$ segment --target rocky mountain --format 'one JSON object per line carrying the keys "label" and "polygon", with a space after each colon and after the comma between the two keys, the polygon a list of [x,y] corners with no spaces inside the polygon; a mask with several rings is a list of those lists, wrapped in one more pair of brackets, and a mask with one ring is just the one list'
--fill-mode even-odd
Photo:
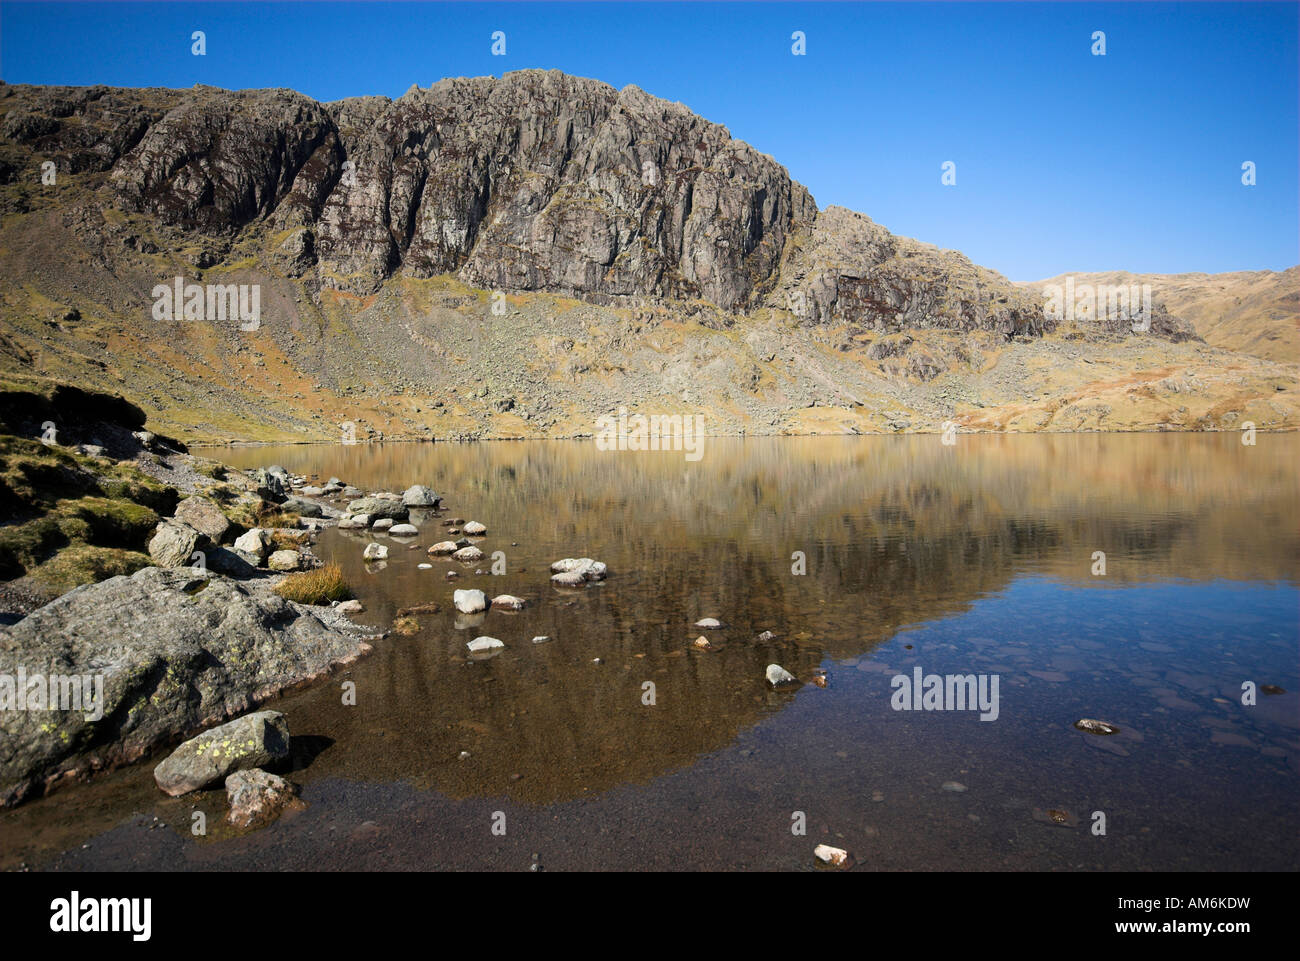
{"label": "rocky mountain", "polygon": [[[322,104],[291,91],[0,87],[0,248],[0,373],[63,379],[121,393],[148,411],[151,421],[187,440],[335,438],[344,423],[366,436],[441,437],[582,434],[616,406],[707,411],[717,432],[937,430],[945,419],[979,429],[1216,428],[1249,418],[1262,427],[1295,427],[1295,365],[1213,351],[1163,302],[1138,335],[1125,315],[1108,324],[1065,323],[1044,309],[1044,296],[949,251],[894,235],[862,214],[817,204],[781,165],[678,104],[554,71],[523,71],[503,76],[445,80],[399,98],[363,97]],[[178,276],[183,285],[256,288],[256,318],[199,311],[198,321],[158,304]]]}

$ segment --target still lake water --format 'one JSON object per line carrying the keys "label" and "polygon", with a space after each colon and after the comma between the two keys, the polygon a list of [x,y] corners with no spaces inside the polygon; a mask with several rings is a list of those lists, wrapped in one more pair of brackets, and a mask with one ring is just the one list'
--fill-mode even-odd
{"label": "still lake water", "polygon": [[[356,620],[388,629],[400,607],[439,603],[413,636],[391,635],[346,673],[267,705],[288,714],[308,809],[243,838],[222,827],[223,793],[168,800],[153,788],[150,761],[0,815],[2,866],[107,867],[527,868],[535,859],[547,869],[811,868],[816,843],[848,848],[860,869],[1293,869],[1300,860],[1299,437],[1261,434],[1250,448],[1235,434],[960,436],[950,448],[934,437],[707,439],[698,463],[675,453],[600,452],[591,441],[298,446],[201,452],[241,467],[278,465],[322,480],[332,475],[371,492],[427,484],[444,497],[444,512],[419,516],[418,551],[380,533],[326,530],[315,552],[341,564],[367,611]],[[983,722],[975,711],[894,711],[891,677],[924,673],[998,676],[998,718]],[[451,516],[485,523],[484,561],[470,566],[424,554]],[[608,563],[609,580],[573,592],[549,584],[551,560],[586,555]],[[526,597],[525,610],[463,617],[450,604],[455,586]],[[491,660],[468,659],[465,642],[486,633],[507,645]],[[772,691],[763,675],[774,661],[806,683],[792,691]],[[700,617],[722,620],[709,651],[693,649]],[[1116,736],[1085,735],[1071,725],[1086,716],[1118,725]],[[390,545],[387,565],[366,565],[361,552],[371,539]],[[1244,706],[1242,684],[1285,688]],[[194,806],[208,814],[208,838],[188,832]],[[356,682],[356,706],[340,703],[343,680]],[[492,552],[504,552],[507,573],[488,574]],[[496,811],[505,815],[506,836],[490,832]],[[1094,576],[1095,551],[1105,552],[1105,576]],[[793,573],[795,551],[806,557],[806,575]],[[791,832],[802,811],[807,835]]]}

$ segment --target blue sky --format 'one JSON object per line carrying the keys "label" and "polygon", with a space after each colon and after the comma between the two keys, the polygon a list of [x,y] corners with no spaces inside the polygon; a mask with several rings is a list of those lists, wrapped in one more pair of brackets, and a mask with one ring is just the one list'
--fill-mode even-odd
{"label": "blue sky", "polygon": [[[401,95],[411,84],[527,68],[556,68],[679,101],[782,162],[819,202],[858,209],[896,232],[958,250],[1014,279],[1036,279],[1064,272],[1118,269],[1163,272],[1281,269],[1300,262],[1298,4],[720,3],[394,3],[5,3],[0,3],[0,74],[6,82],[187,87],[199,82],[232,88],[284,86],[323,100],[366,94]],[[207,56],[190,54],[192,31],[206,31]],[[506,33],[506,56],[491,55],[491,33]],[[790,53],[795,29],[807,34],[805,57]],[[1090,54],[1095,30],[1106,32],[1107,55]],[[956,163],[956,186],[941,185],[941,164]],[[1241,184],[1243,161],[1256,163],[1256,186]]]}

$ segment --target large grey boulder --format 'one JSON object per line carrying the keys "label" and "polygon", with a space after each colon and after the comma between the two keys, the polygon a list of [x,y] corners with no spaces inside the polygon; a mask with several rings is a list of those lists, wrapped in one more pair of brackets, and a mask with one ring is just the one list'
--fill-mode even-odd
{"label": "large grey boulder", "polygon": [[207,545],[207,537],[188,524],[180,521],[169,519],[158,524],[148,544],[148,551],[151,558],[158,567],[174,568],[190,565],[193,561],[193,554]]}
{"label": "large grey boulder", "polygon": [[88,686],[97,678],[103,695],[97,710],[0,710],[0,803],[9,804],[38,793],[58,779],[136,760],[156,748],[238,714],[287,687],[325,675],[333,666],[350,662],[369,650],[370,635],[331,609],[297,604],[277,597],[263,581],[240,582],[212,573],[154,567],[74,589],[0,632],[0,676],[16,676],[20,666],[28,676],[86,676]]}
{"label": "large grey boulder", "polygon": [[294,512],[304,517],[324,517],[324,510],[320,504],[302,497],[292,496],[285,499],[281,506],[284,510]]}
{"label": "large grey boulder", "polygon": [[233,546],[236,550],[257,557],[256,564],[262,564],[269,554],[274,543],[273,535],[267,530],[260,528],[254,528],[236,539]]}
{"label": "large grey boulder", "polygon": [[366,497],[351,501],[348,505],[348,513],[352,515],[368,514],[372,522],[376,519],[387,518],[396,521],[405,521],[409,515],[409,511],[400,498],[394,497]]}
{"label": "large grey boulder", "polygon": [[176,796],[205,788],[222,781],[234,771],[271,765],[288,758],[290,742],[288,725],[284,714],[274,711],[263,711],[247,715],[214,728],[184,742],[154,768],[154,777],[159,788],[169,795]]}
{"label": "large grey boulder", "polygon": [[441,497],[430,488],[420,485],[413,485],[404,492],[402,499],[403,504],[409,507],[416,507],[437,508],[441,502]]}
{"label": "large grey boulder", "polygon": [[208,537],[212,544],[220,544],[230,528],[230,522],[213,501],[198,495],[194,495],[184,499],[178,504],[174,513],[175,519],[183,522]]}

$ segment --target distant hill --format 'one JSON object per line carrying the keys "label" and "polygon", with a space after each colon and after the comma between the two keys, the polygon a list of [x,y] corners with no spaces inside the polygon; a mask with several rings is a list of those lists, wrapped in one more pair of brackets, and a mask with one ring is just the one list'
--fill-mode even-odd
{"label": "distant hill", "polygon": [[[1282,271],[1245,271],[1224,273],[1138,274],[1121,271],[1070,275],[1078,282],[1097,284],[1151,285],[1153,298],[1162,301],[1169,312],[1189,321],[1208,344],[1286,363],[1300,363],[1300,266]],[[1065,275],[1021,285],[1028,288],[1041,290],[1045,286],[1064,283]]]}

